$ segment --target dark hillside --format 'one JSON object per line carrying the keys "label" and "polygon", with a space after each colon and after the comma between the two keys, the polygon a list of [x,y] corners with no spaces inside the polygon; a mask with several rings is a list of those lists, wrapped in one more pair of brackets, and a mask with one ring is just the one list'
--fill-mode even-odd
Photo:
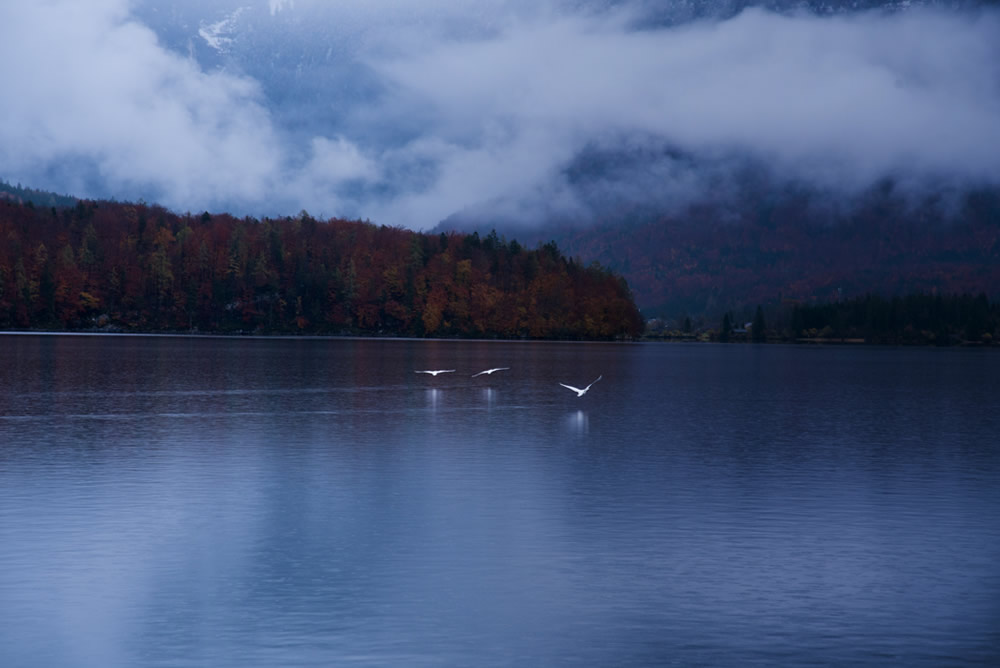
{"label": "dark hillside", "polygon": [[604,214],[591,225],[554,224],[537,228],[500,229],[532,243],[553,238],[569,256],[597,262],[625,276],[646,316],[718,315],[730,309],[789,300],[807,303],[844,299],[874,293],[888,297],[911,294],[986,294],[993,298],[1000,296],[1000,190],[969,191],[960,197],[929,198],[917,203],[885,184],[864,197],[838,208],[810,193],[764,191],[733,201],[701,204],[670,215],[625,211]]}

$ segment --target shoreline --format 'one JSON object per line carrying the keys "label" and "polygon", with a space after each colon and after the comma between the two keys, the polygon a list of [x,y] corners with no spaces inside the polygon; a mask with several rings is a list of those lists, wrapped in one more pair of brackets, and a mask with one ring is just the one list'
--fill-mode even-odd
{"label": "shoreline", "polygon": [[585,339],[541,339],[519,338],[431,337],[414,337],[393,335],[329,334],[253,334],[231,333],[173,332],[125,332],[50,330],[0,330],[0,336],[52,336],[97,337],[162,338],[228,339],[251,340],[349,340],[424,341],[473,342],[516,343],[566,343],[589,344],[632,344],[645,342],[641,339],[625,340]]}
{"label": "shoreline", "polygon": [[771,339],[765,342],[704,340],[696,337],[641,337],[629,340],[502,338],[450,337],[418,337],[370,334],[262,334],[240,333],[78,331],[60,330],[0,330],[0,336],[40,336],[150,338],[173,338],[235,340],[293,340],[334,341],[341,340],[374,341],[378,340],[391,341],[461,342],[514,343],[524,344],[539,343],[606,344],[679,344],[768,345],[855,347],[865,346],[884,348],[942,348],[987,349],[1000,348],[999,343],[959,342],[947,345],[937,345],[933,343],[870,342],[857,338],[838,339],[824,338]]}

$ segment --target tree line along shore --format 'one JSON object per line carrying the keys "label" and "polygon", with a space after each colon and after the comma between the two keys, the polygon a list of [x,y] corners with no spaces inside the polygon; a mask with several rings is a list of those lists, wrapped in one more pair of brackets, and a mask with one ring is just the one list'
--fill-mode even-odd
{"label": "tree line along shore", "polygon": [[644,323],[624,279],[595,263],[587,265],[563,256],[553,241],[531,250],[493,234],[430,234],[342,219],[317,220],[305,212],[294,217],[254,219],[221,214],[176,214],[156,205],[82,200],[68,207],[41,207],[8,199],[0,202],[0,328],[84,331],[358,335],[615,340],[637,338]]}
{"label": "tree line along shore", "polygon": [[990,300],[984,292],[977,295],[914,294],[887,298],[873,294],[822,303],[802,303],[790,300],[758,308],[752,313],[727,311],[718,324],[685,316],[673,321],[655,320],[647,323],[646,337],[652,339],[690,341],[749,342],[848,343],[902,345],[936,345],[993,346],[1000,342],[1000,302]]}

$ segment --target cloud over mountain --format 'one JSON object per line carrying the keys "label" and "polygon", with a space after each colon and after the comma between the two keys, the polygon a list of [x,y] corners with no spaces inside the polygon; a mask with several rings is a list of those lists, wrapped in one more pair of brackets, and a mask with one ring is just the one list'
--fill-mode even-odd
{"label": "cloud over mountain", "polygon": [[256,215],[298,212],[367,217],[388,224],[426,228],[457,212],[527,217],[559,212],[583,216],[596,196],[679,201],[702,194],[744,158],[766,165],[778,176],[851,192],[888,175],[914,182],[1000,183],[1000,14],[994,10],[947,11],[930,8],[823,15],[753,9],[690,21],[663,20],[644,3],[418,2],[272,2],[243,7],[219,2],[201,16],[182,2],[169,17],[145,2],[54,0],[43,5],[18,3],[0,7],[0,57],[23,66],[9,69],[0,106],[0,176],[78,194],[155,199],[177,209],[223,208]]}
{"label": "cloud over mountain", "polygon": [[97,2],[5,3],[0,11],[0,54],[6,62],[22,64],[8,69],[4,79],[5,92],[0,107],[0,169],[8,176],[86,193],[96,183],[107,184],[107,191],[124,195],[147,194],[177,206],[222,197],[251,200],[256,194],[272,188],[280,145],[255,81],[218,72],[205,73],[194,63],[161,47],[153,31],[130,18],[126,1],[104,0]]}

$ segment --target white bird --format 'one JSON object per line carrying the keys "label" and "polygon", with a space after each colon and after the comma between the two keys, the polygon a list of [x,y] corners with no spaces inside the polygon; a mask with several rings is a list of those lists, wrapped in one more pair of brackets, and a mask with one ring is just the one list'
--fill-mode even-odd
{"label": "white bird", "polygon": [[440,370],[415,370],[415,373],[424,373],[429,374],[433,376],[443,373],[448,373],[455,372],[455,369],[444,369]]}
{"label": "white bird", "polygon": [[580,389],[573,386],[562,383],[558,384],[573,391],[577,393],[577,398],[581,397],[589,390],[591,386],[603,378],[601,374],[597,379],[584,388]]}
{"label": "white bird", "polygon": [[508,370],[510,367],[500,367],[498,368],[494,368],[488,369],[472,375],[473,378],[484,374],[489,375],[497,371],[504,370]]}

